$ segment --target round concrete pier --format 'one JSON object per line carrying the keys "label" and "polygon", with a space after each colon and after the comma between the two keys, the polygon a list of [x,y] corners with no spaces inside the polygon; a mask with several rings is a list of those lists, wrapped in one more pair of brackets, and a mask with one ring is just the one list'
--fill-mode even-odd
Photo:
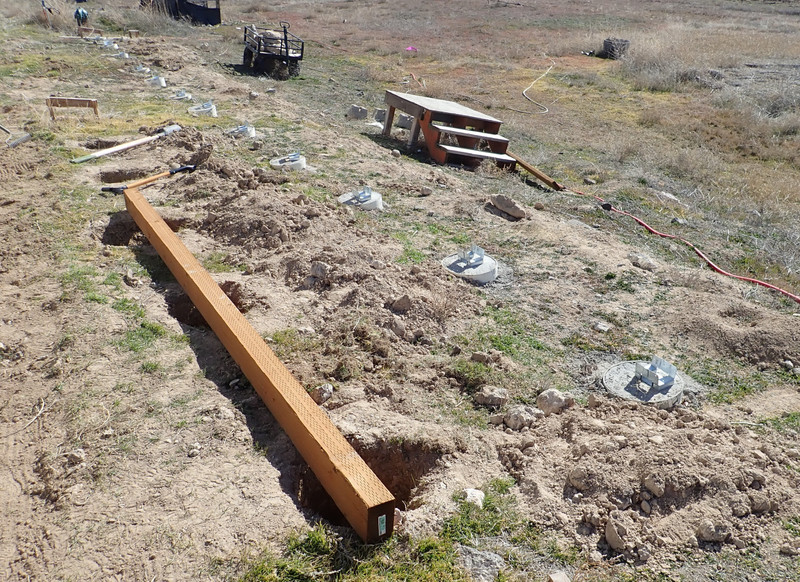
{"label": "round concrete pier", "polygon": [[444,258],[441,263],[451,273],[466,280],[479,284],[486,284],[495,280],[498,274],[497,262],[487,255],[484,255],[482,262],[476,265],[471,265],[466,263],[461,260],[458,254],[454,254]]}
{"label": "round concrete pier", "polygon": [[[678,372],[674,382],[671,386],[660,389],[653,388],[635,378],[637,361],[624,361],[612,365],[606,370],[601,379],[602,384],[610,394],[625,399],[652,405],[661,409],[669,409],[681,403],[686,380]],[[638,362],[647,365],[649,362]]]}

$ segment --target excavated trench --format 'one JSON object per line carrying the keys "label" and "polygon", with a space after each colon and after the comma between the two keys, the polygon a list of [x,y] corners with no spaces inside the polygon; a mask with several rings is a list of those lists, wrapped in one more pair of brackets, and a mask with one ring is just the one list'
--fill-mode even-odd
{"label": "excavated trench", "polygon": [[[375,441],[366,446],[357,442],[350,442],[362,458],[394,496],[396,506],[402,510],[412,509],[419,505],[416,501],[422,492],[426,475],[435,468],[444,451],[437,448],[422,440],[413,441],[409,440],[398,441],[392,439]],[[295,489],[300,505],[336,525],[347,525],[346,520],[312,471],[307,467],[298,472]]]}

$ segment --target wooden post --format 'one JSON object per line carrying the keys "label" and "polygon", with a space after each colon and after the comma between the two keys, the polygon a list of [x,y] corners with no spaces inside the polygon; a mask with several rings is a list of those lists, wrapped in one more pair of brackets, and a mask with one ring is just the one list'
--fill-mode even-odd
{"label": "wooden post", "polygon": [[393,496],[352,447],[322,409],[318,406],[206,271],[138,190],[138,185],[147,183],[149,178],[127,186],[124,192],[127,209],[175,277],[236,362],[356,532],[367,544],[381,541],[392,535],[395,503]]}
{"label": "wooden post", "polygon": [[387,111],[386,116],[384,122],[384,126],[382,134],[385,136],[390,136],[396,108],[394,106],[390,105]]}
{"label": "wooden post", "polygon": [[415,116],[412,123],[412,129],[411,127],[408,143],[408,147],[410,148],[414,146],[418,140],[420,131],[420,120]]}

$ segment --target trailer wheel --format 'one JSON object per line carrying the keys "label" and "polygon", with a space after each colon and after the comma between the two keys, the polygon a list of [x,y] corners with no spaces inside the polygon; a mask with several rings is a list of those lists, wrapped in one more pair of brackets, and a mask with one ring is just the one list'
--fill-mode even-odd
{"label": "trailer wheel", "polygon": [[253,63],[253,58],[254,56],[252,51],[249,47],[245,47],[243,54],[243,66],[247,68],[251,67]]}
{"label": "trailer wheel", "polygon": [[288,79],[290,75],[290,70],[288,64],[281,61],[275,61],[275,65],[274,70],[269,73],[272,78],[276,80],[284,81]]}
{"label": "trailer wheel", "polygon": [[288,71],[289,77],[295,77],[299,75],[300,69],[300,63],[298,60],[288,61]]}

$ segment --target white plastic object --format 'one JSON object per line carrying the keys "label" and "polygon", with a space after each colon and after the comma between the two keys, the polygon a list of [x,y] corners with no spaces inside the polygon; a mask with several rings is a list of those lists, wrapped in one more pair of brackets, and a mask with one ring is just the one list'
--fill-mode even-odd
{"label": "white plastic object", "polygon": [[286,156],[270,160],[270,166],[275,169],[288,170],[302,170],[306,168],[306,158],[297,152],[295,152]]}
{"label": "white plastic object", "polygon": [[216,118],[217,114],[216,106],[214,105],[212,101],[208,101],[202,104],[194,106],[188,108],[188,112],[196,116],[208,116]]}
{"label": "white plastic object", "polygon": [[166,87],[166,81],[164,77],[160,76],[153,76],[147,80],[147,84],[154,86],[164,88]]}
{"label": "white plastic object", "polygon": [[134,71],[139,73],[148,74],[150,73],[150,68],[140,64],[135,67]]}

